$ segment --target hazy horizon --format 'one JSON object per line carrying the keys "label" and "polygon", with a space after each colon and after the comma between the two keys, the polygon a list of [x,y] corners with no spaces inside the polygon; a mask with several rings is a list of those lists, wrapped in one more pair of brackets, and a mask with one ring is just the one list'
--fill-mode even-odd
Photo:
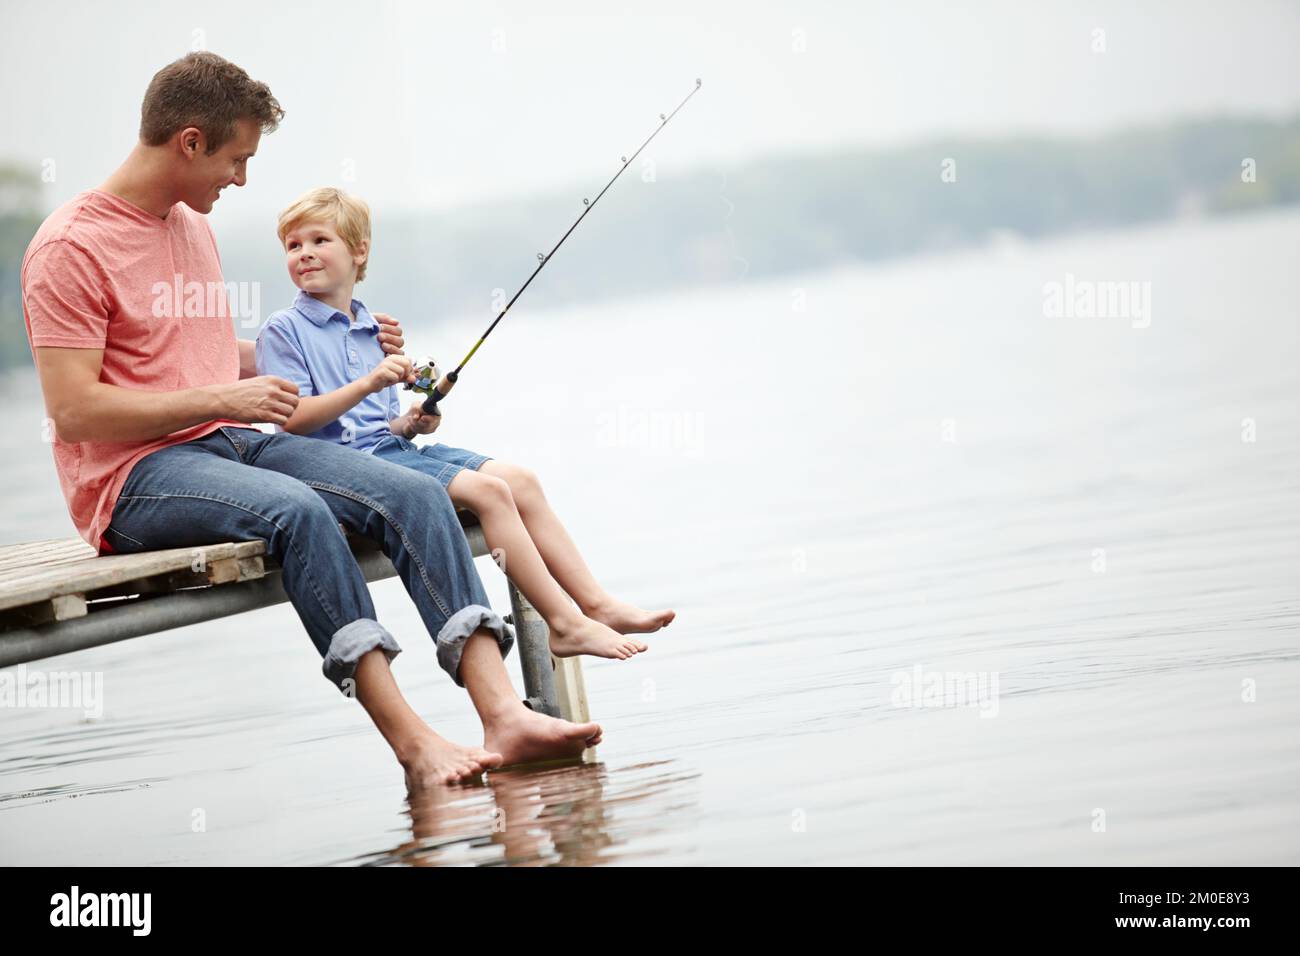
{"label": "hazy horizon", "polygon": [[1159,3],[1134,10],[1118,2],[1044,7],[996,3],[975,11],[930,4],[837,9],[833,4],[672,4],[616,16],[593,4],[568,4],[560,14],[535,15],[516,3],[474,8],[383,3],[363,10],[337,2],[271,10],[243,1],[224,6],[221,19],[131,2],[107,8],[88,3],[11,8],[0,44],[5,142],[0,158],[37,165],[53,160],[56,174],[44,197],[50,207],[103,180],[122,160],[135,140],[140,98],[153,72],[196,46],[220,52],[269,84],[287,111],[283,126],[264,140],[244,190],[224,196],[214,222],[263,216],[311,186],[334,182],[365,196],[376,208],[432,211],[553,191],[556,187],[598,188],[701,77],[704,88],[645,152],[660,179],[702,167],[721,167],[768,155],[904,145],[944,136],[1077,135],[1172,119],[1219,115],[1284,116],[1300,111],[1300,7],[1261,0],[1245,5]]}

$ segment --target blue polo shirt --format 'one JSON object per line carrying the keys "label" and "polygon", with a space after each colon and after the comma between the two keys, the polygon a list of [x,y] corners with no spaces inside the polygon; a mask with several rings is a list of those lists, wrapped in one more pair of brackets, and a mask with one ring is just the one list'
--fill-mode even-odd
{"label": "blue polo shirt", "polygon": [[[259,374],[276,375],[297,385],[300,396],[314,396],[332,392],[371,372],[385,357],[378,340],[379,325],[360,300],[351,301],[356,320],[300,290],[290,308],[271,314],[256,339],[256,361]],[[401,415],[397,384],[371,394],[339,418],[309,435],[370,452],[383,437],[390,436],[389,421]]]}

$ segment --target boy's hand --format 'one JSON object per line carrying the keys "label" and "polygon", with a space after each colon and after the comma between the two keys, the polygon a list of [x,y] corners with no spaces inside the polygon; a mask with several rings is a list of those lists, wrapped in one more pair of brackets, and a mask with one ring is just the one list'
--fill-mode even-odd
{"label": "boy's hand", "polygon": [[412,374],[412,366],[409,358],[401,354],[389,354],[383,360],[370,374],[368,378],[369,392],[377,392],[397,383],[404,381]]}
{"label": "boy's hand", "polygon": [[436,431],[442,420],[442,415],[431,415],[423,413],[422,402],[417,402],[410,407],[403,417],[403,437],[411,438],[419,434],[431,434]]}
{"label": "boy's hand", "polygon": [[402,329],[396,320],[384,313],[371,313],[379,324],[378,341],[386,354],[403,354],[404,340]]}

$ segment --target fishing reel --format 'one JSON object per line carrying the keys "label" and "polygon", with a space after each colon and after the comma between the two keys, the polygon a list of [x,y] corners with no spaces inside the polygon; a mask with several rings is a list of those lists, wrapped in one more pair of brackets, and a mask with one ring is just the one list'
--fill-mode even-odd
{"label": "fishing reel", "polygon": [[415,381],[403,384],[406,390],[418,392],[427,396],[422,407],[423,414],[439,416],[438,402],[447,396],[455,382],[457,377],[455,372],[443,375],[438,368],[434,359],[430,357],[422,362],[413,364],[413,371],[416,377]]}

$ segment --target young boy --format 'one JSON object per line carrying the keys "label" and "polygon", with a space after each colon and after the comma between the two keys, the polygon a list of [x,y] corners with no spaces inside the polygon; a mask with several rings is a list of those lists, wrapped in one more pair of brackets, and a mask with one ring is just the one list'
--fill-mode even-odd
{"label": "young boy", "polygon": [[422,396],[403,414],[400,409],[397,384],[415,379],[411,363],[405,355],[385,355],[376,339],[377,323],[362,303],[353,298],[354,285],[364,279],[370,247],[370,218],[367,204],[334,188],[309,191],[279,215],[278,230],[290,278],[300,290],[291,307],[271,315],[256,339],[258,374],[277,375],[298,385],[300,401],[283,430],[332,441],[436,477],[455,505],[476,512],[490,550],[502,552],[508,576],[548,622],[551,652],[560,657],[585,654],[623,660],[647,649],[646,643],[625,635],[654,632],[674,620],[673,610],[647,611],[611,597],[596,581],[549,504],[533,472],[468,450],[440,444],[416,445],[411,438],[435,431],[442,418],[422,414]]}

